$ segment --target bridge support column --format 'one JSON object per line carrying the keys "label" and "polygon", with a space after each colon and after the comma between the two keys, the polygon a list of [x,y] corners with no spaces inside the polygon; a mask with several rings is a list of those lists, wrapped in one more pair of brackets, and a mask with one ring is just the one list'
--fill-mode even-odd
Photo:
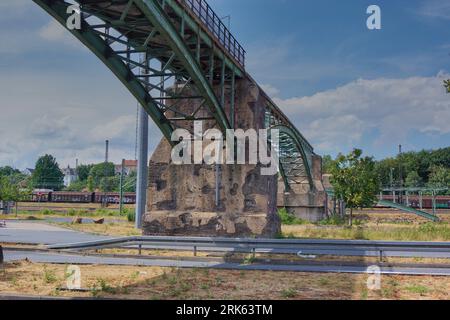
{"label": "bridge support column", "polygon": [[322,174],[322,157],[313,154],[312,163],[312,171],[315,190],[311,190],[309,184],[305,182],[304,184],[290,184],[291,190],[285,190],[284,186],[280,181],[278,187],[278,208],[286,208],[288,212],[301,219],[313,222],[317,222],[324,219],[326,216],[327,201],[328,201],[326,192],[323,185]]}
{"label": "bridge support column", "polygon": [[[282,231],[279,217],[277,213],[277,193],[278,175],[268,176],[261,175],[260,165],[220,165],[220,180],[216,176],[216,165],[199,164],[179,165],[174,164],[171,159],[171,147],[167,141],[163,140],[154,152],[149,165],[150,169],[147,208],[143,228],[144,235],[187,236],[240,237],[262,237],[269,238],[274,237]],[[246,80],[238,80],[236,84],[236,99],[234,107],[239,116],[236,120],[236,127],[244,130],[253,129],[257,130],[264,128],[264,118],[265,114],[264,99],[255,85]],[[180,107],[183,112],[191,112],[197,106],[191,101]],[[233,104],[227,99],[225,106],[227,114]],[[204,131],[214,126],[205,122]]]}

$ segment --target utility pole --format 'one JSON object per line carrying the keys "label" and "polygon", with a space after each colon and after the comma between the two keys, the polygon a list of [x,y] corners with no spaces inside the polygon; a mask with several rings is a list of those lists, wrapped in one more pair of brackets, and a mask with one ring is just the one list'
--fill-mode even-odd
{"label": "utility pole", "polygon": [[[137,229],[142,229],[142,218],[146,210],[146,194],[147,190],[148,168],[147,162],[148,160],[148,115],[142,105],[139,109],[138,126],[138,168],[136,192],[136,200],[135,223]],[[140,70],[143,75],[148,75],[150,70],[149,59],[147,52],[144,56],[144,62],[145,68]],[[149,78],[145,77],[145,81],[149,82]],[[146,90],[150,89],[148,84]]]}
{"label": "utility pole", "polygon": [[399,167],[399,190],[400,188],[399,197],[400,198],[399,201],[401,203],[403,203],[403,188],[404,184],[403,179],[403,172],[402,153],[402,146],[400,143],[399,148],[399,162],[400,160]]}
{"label": "utility pole", "polygon": [[120,190],[120,195],[119,202],[120,200],[119,206],[119,210],[121,215],[123,212],[123,193],[124,181],[125,159],[122,159],[121,169],[120,182],[120,187],[119,192]]}

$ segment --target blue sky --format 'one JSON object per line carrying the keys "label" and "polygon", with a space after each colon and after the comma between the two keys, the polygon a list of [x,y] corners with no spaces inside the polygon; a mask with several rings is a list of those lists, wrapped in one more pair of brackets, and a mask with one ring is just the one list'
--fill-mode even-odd
{"label": "blue sky", "polygon": [[[315,147],[317,153],[333,155],[359,147],[378,158],[394,155],[400,142],[406,151],[450,146],[450,95],[446,95],[441,80],[450,77],[450,0],[371,1],[359,0],[209,0],[220,16],[231,15],[231,30],[247,51],[247,69],[284,110]],[[136,102],[103,65],[30,0],[3,0],[0,4],[0,79],[0,106],[2,122],[0,129],[0,165],[11,165],[21,168],[32,166],[39,154],[54,153],[61,165],[74,165],[76,157],[85,163],[102,161],[104,139],[111,139],[111,158],[117,162],[122,158],[134,158]],[[366,8],[372,4],[380,5],[382,12],[382,30],[369,31],[366,26]],[[151,149],[157,144],[160,135],[153,125],[151,132]]]}

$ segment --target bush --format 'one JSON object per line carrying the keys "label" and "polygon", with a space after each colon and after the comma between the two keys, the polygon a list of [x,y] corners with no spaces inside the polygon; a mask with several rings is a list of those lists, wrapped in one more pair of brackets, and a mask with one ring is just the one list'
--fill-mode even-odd
{"label": "bush", "polygon": [[127,218],[129,222],[135,222],[136,218],[135,220],[135,212],[131,210],[126,210],[128,211],[127,214]]}
{"label": "bush", "polygon": [[54,215],[55,213],[55,212],[49,209],[45,209],[40,212],[42,215]]}
{"label": "bush", "polygon": [[307,223],[307,222],[294,216],[294,215],[289,213],[285,208],[278,210],[278,213],[281,219],[283,225],[302,225]]}
{"label": "bush", "polygon": [[327,226],[340,226],[346,224],[346,223],[345,219],[337,215],[332,215],[332,216],[325,219],[319,222],[318,221],[318,225]]}

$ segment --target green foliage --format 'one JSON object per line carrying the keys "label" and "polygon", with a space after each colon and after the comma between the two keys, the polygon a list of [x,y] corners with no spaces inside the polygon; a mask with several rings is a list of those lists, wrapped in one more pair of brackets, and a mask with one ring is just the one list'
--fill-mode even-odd
{"label": "green foliage", "polygon": [[287,225],[302,225],[307,223],[307,222],[294,216],[294,215],[289,213],[285,208],[283,208],[278,211],[278,213],[282,222],[282,224]]}
{"label": "green foliage", "polygon": [[35,169],[32,176],[32,182],[33,188],[46,189],[52,189],[58,191],[63,188],[63,180],[64,176],[60,169],[58,164],[53,156],[49,155],[41,156],[36,163]]}
{"label": "green foliage", "polygon": [[103,192],[108,192],[117,191],[119,183],[118,184],[118,179],[115,175],[115,168],[114,164],[109,162],[107,163],[103,163],[93,165],[89,173],[87,180],[87,187],[92,193],[95,189],[99,189]]}
{"label": "green foliage", "polygon": [[72,192],[81,192],[87,189],[87,181],[84,181],[79,180],[72,182],[69,186],[65,188],[65,191]]}
{"label": "green foliage", "polygon": [[133,210],[124,210],[124,211],[127,215],[127,220],[130,222],[135,222],[136,218],[135,213]]}
{"label": "green foliage", "polygon": [[87,188],[89,192],[94,192],[95,188],[94,180],[92,176],[89,176],[87,180]]}
{"label": "green foliage", "polygon": [[19,174],[21,174],[21,172],[20,171],[9,166],[4,166],[6,167],[0,167],[0,176],[7,176],[7,177]]}
{"label": "green foliage", "polygon": [[343,225],[345,224],[345,220],[341,217],[337,215],[333,215],[331,216],[318,222],[318,225],[329,226],[338,226]]}
{"label": "green foliage", "polygon": [[417,172],[418,171],[413,171],[409,172],[405,180],[405,183],[406,187],[411,188],[420,187],[423,185],[423,181],[422,179]]}
{"label": "green foliage", "polygon": [[384,187],[390,186],[390,177],[391,169],[393,169],[393,177],[394,187],[400,187],[400,170],[403,174],[403,177],[408,177],[412,172],[416,172],[419,176],[423,185],[428,184],[433,167],[443,167],[450,170],[450,147],[447,148],[429,151],[425,150],[418,152],[410,152],[404,153],[394,158],[385,159],[376,163],[376,170],[380,180],[381,185],[386,186]]}
{"label": "green foliage", "polygon": [[322,169],[323,173],[328,174],[330,174],[332,169],[333,161],[332,157],[329,155],[324,155],[322,159]]}
{"label": "green foliage", "polygon": [[444,80],[444,85],[447,91],[447,93],[450,93],[450,79],[448,80]]}
{"label": "green foliage", "polygon": [[433,166],[430,171],[430,173],[428,185],[430,188],[446,188],[450,187],[450,169],[442,166]]}
{"label": "green foliage", "polygon": [[351,208],[350,217],[350,224],[352,224],[352,210],[356,208],[372,207],[377,201],[377,196],[380,190],[379,181],[375,169],[375,163],[373,158],[368,157],[362,158],[362,150],[356,149],[348,155],[339,155],[333,163],[331,170],[332,177],[331,180],[336,198],[344,200],[348,208]]}
{"label": "green foliage", "polygon": [[87,181],[87,180],[94,165],[90,164],[91,165],[79,165],[77,169],[77,173],[79,181],[83,181],[83,182]]}
{"label": "green foliage", "polygon": [[89,175],[93,177],[94,181],[97,185],[100,184],[100,181],[102,178],[115,176],[115,167],[113,163],[109,162],[105,162],[103,163],[97,164],[92,167],[90,171]]}
{"label": "green foliage", "polygon": [[110,177],[105,177],[101,179],[99,187],[102,192],[117,192],[119,191],[120,181],[120,177],[118,176],[114,176]]}
{"label": "green foliage", "polygon": [[22,196],[22,194],[20,190],[18,185],[11,182],[9,178],[5,176],[0,176],[0,201],[13,201],[15,202],[20,200]]}

